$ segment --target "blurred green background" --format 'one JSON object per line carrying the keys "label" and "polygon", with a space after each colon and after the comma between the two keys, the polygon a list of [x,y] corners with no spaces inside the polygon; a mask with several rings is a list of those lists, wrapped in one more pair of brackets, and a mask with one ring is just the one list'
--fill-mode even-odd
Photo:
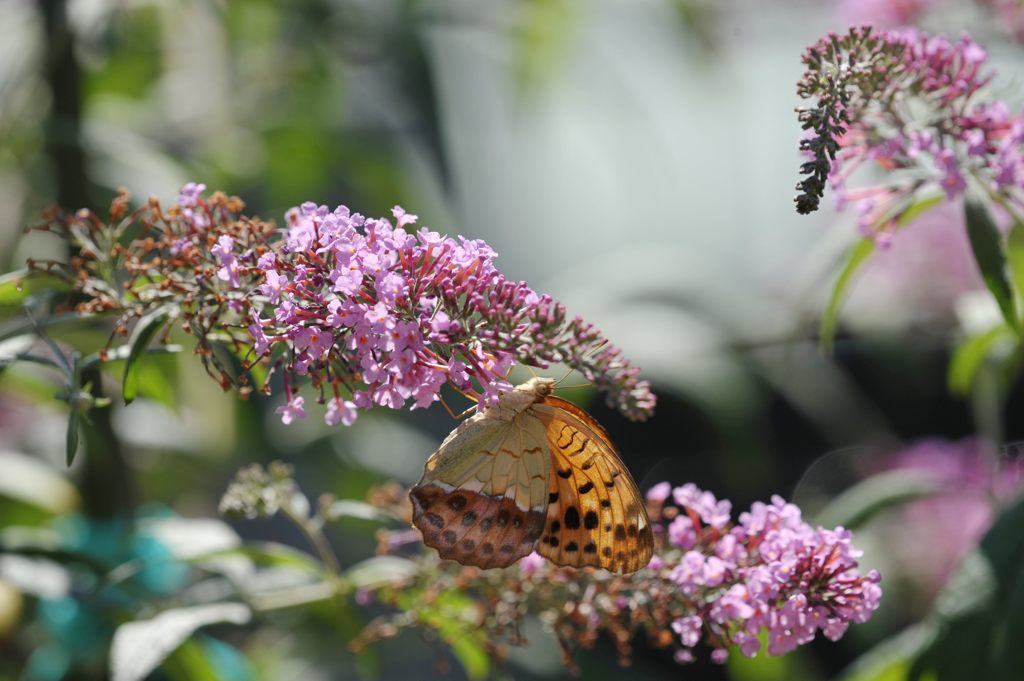
{"label": "blurred green background", "polygon": [[[973,436],[1010,443],[1024,436],[1022,387],[994,373],[958,396],[947,388],[947,366],[956,340],[997,314],[983,293],[955,211],[933,213],[878,257],[855,287],[833,358],[817,349],[816,322],[842,250],[858,237],[851,215],[796,216],[791,201],[798,163],[795,84],[802,50],[826,31],[844,29],[840,3],[814,1],[602,0],[216,2],[212,0],[35,2],[0,0],[0,253],[4,272],[22,267],[26,257],[66,257],[65,244],[46,235],[22,233],[48,204],[104,210],[118,187],[170,204],[182,184],[193,180],[244,198],[249,213],[277,219],[304,200],[385,216],[397,202],[435,230],[485,240],[499,252],[502,271],[554,296],[603,330],[649,377],[660,397],[657,416],[646,424],[629,423],[585,390],[573,394],[612,434],[643,489],[659,481],[693,482],[742,508],[776,493],[799,502],[811,519],[859,479],[893,465],[888,456],[930,437],[935,451],[980,449]],[[143,531],[125,543],[125,517],[215,518],[218,500],[233,472],[248,462],[289,461],[306,493],[362,498],[372,485],[392,478],[409,485],[453,423],[443,411],[368,414],[349,430],[324,428],[315,418],[284,428],[273,413],[274,400],[224,395],[188,353],[146,362],[143,400],[105,410],[86,455],[67,471],[63,462],[66,415],[45,372],[11,368],[0,381],[0,528],[44,525],[111,567],[164,548]],[[343,644],[374,609],[340,622],[329,612],[287,613],[244,628],[216,629],[189,644],[216,678],[461,678],[467,672],[436,643],[407,633],[358,659]],[[819,641],[785,658],[683,668],[638,640],[635,667],[623,673],[609,644],[576,656],[586,678],[678,678],[813,681],[833,678],[870,646],[923,617],[946,575],[904,573],[890,546],[926,539],[897,509],[858,529],[866,565],[883,570],[883,609],[837,644]],[[93,611],[21,582],[8,563],[0,572],[0,679],[103,678],[106,641],[115,622],[93,620]],[[965,27],[992,52],[1003,96],[1020,105],[1021,48],[983,11],[955,7],[923,17],[926,26],[955,32]],[[538,628],[497,677],[544,679],[565,676],[556,647]],[[373,526],[355,521],[329,529],[343,564],[373,554]],[[304,545],[284,521],[231,523],[243,537]],[[987,524],[984,482],[968,496],[981,517],[975,532],[941,558],[952,566]],[[135,576],[148,593],[174,593],[184,576],[158,571]],[[109,333],[97,324],[74,340],[96,348]]]}

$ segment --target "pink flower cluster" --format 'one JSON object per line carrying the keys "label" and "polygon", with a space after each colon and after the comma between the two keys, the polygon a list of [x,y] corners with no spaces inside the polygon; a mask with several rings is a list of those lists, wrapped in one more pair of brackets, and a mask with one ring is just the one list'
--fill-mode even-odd
{"label": "pink flower cluster", "polygon": [[1024,4],[1017,0],[981,0],[982,4],[989,6],[999,20],[1002,25],[1017,41],[1024,41]]}
{"label": "pink flower cluster", "polygon": [[[869,29],[853,29],[845,36],[830,35],[808,49],[802,60],[809,67],[797,87],[801,97],[817,99],[817,106],[799,111],[806,133],[800,147],[810,158],[801,171],[812,176],[800,182],[797,201],[800,212],[815,210],[826,179],[837,196],[837,205],[855,204],[862,232],[885,243],[916,200],[936,193],[950,201],[963,195],[971,178],[1007,202],[1019,206],[1019,192],[1024,186],[1024,114],[1011,112],[1003,102],[979,99],[978,92],[992,80],[993,74],[985,68],[987,52],[965,35],[955,41],[910,29],[875,34]],[[888,173],[881,185],[852,188],[846,186],[852,174],[867,161]]]}
{"label": "pink flower cluster", "polygon": [[[921,604],[930,603],[965,556],[979,541],[991,525],[1000,506],[1008,504],[1024,490],[1024,459],[1018,446],[1001,455],[997,454],[989,443],[980,438],[968,438],[957,441],[934,439],[921,440],[873,465],[865,473],[876,473],[882,470],[916,470],[932,479],[937,484],[934,493],[908,502],[886,514],[883,520],[872,524],[868,529],[878,534],[882,545],[891,547],[886,556],[887,565],[902,576],[901,583],[913,593]],[[899,537],[916,536],[916,542],[900,542]]]}
{"label": "pink flower cluster", "polygon": [[[664,481],[649,489],[646,501],[654,532],[655,552],[647,567],[622,576],[601,570],[560,567],[533,552],[506,570],[483,570],[437,559],[433,551],[419,554],[417,576],[399,588],[381,588],[374,597],[399,611],[368,626],[362,637],[365,642],[394,636],[400,628],[431,625],[435,618],[417,616],[417,611],[431,611],[452,592],[473,602],[479,618],[472,626],[485,632],[487,641],[497,642],[520,630],[526,614],[536,615],[559,640],[566,664],[574,671],[570,650],[613,642],[621,664],[629,664],[635,639],[643,633],[649,645],[674,651],[678,663],[693,662],[698,647],[710,649],[711,660],[724,662],[732,645],[747,657],[762,652],[779,656],[813,640],[819,631],[832,640],[842,637],[850,623],[866,622],[878,607],[881,593],[877,571],[861,574],[848,530],[813,528],[802,521],[799,509],[775,496],[769,504],[759,503],[733,521],[731,503],[691,484],[675,487]],[[383,553],[403,552],[402,545],[418,544],[418,533],[399,529],[381,532],[378,545]],[[398,488],[393,493],[371,495],[371,503],[399,517],[409,509]],[[511,636],[512,645],[522,645],[522,638]]]}
{"label": "pink flower cluster", "polygon": [[734,644],[744,655],[753,656],[761,649],[760,634],[767,631],[767,653],[780,655],[812,640],[820,629],[831,640],[840,639],[850,622],[865,622],[878,606],[881,593],[877,571],[862,575],[857,571],[859,552],[851,544],[851,533],[844,529],[813,528],[801,520],[800,510],[777,496],[768,504],[757,502],[733,524],[730,519],[731,504],[690,484],[674,488],[664,481],[648,491],[649,508],[664,547],[647,568],[671,582],[683,604],[671,625],[681,644],[677,657],[681,662],[693,659],[692,649],[701,639],[712,647],[712,660],[725,661],[727,647]]}
{"label": "pink flower cluster", "polygon": [[[277,409],[286,424],[306,416],[305,399],[295,388],[296,376],[308,376],[326,401],[326,423],[352,424],[358,411],[376,405],[399,409],[411,402],[412,408],[426,407],[437,400],[445,382],[488,405],[511,386],[505,376],[516,362],[545,368],[552,363],[564,363],[578,370],[627,415],[639,419],[650,414],[655,402],[647,381],[595,329],[578,318],[568,320],[563,306],[521,282],[508,281],[494,266],[495,253],[484,241],[446,237],[425,228],[412,232],[418,217],[396,206],[391,213],[395,223],[383,218],[367,218],[341,205],[334,210],[308,202],[286,214],[287,228],[282,245],[260,254],[240,248],[229,235],[220,235],[212,249],[218,263],[217,277],[248,297],[248,330],[253,340],[254,361],[269,357],[283,370],[287,402]],[[202,185],[187,185],[179,198],[184,210],[202,214]]]}

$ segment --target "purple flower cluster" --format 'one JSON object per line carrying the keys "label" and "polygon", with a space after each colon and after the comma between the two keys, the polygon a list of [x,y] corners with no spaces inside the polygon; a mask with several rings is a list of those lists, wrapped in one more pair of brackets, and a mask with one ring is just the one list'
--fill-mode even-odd
{"label": "purple flower cluster", "polygon": [[[817,106],[800,110],[800,118],[806,132],[800,148],[810,157],[801,170],[811,176],[799,183],[798,210],[805,213],[815,209],[827,181],[836,194],[839,207],[855,204],[861,230],[884,244],[918,200],[935,194],[950,201],[963,195],[971,178],[1007,205],[1020,207],[1019,191],[1024,187],[1024,114],[1011,112],[1003,102],[980,99],[978,93],[994,76],[986,67],[987,52],[965,35],[955,41],[910,29],[875,34],[867,28],[853,29],[845,36],[830,35],[809,48],[802,58],[808,69],[797,86],[800,97],[816,99]],[[850,188],[847,180],[867,161],[888,172],[882,185]]]}
{"label": "purple flower cluster", "polygon": [[[243,201],[217,191],[207,196],[205,184],[189,183],[181,189],[177,203],[164,211],[155,198],[131,212],[127,193],[116,196],[107,221],[86,210],[71,212],[53,209],[42,227],[81,245],[81,254],[67,262],[49,261],[29,262],[31,268],[61,277],[80,294],[74,309],[81,313],[119,315],[114,337],[128,338],[133,327],[154,311],[161,326],[146,338],[166,338],[166,329],[175,321],[197,340],[196,351],[208,373],[226,390],[236,386],[243,396],[258,388],[269,395],[271,375],[282,374],[286,400],[277,410],[285,424],[307,417],[307,397],[299,393],[300,380],[318,390],[327,424],[353,424],[359,410],[375,406],[420,408],[436,402],[445,383],[485,406],[494,402],[500,392],[509,389],[508,372],[515,363],[544,368],[559,362],[578,371],[627,417],[640,420],[650,415],[656,401],[646,380],[598,331],[578,317],[568,318],[563,305],[521,283],[507,280],[494,266],[496,254],[484,241],[447,237],[424,228],[413,231],[418,218],[395,206],[390,219],[365,217],[342,206],[332,210],[309,202],[286,213],[287,228],[242,214]],[[239,372],[219,347],[242,359],[244,372]]]}
{"label": "purple flower cluster", "polygon": [[[858,569],[859,551],[852,546],[850,531],[812,527],[803,521],[798,508],[777,497],[771,503],[757,503],[733,521],[731,503],[691,484],[674,487],[665,481],[652,487],[646,497],[657,549],[647,567],[621,576],[603,570],[558,567],[535,552],[523,557],[514,567],[484,570],[437,559],[435,552],[418,553],[416,574],[401,586],[385,586],[373,592],[376,601],[396,608],[396,614],[378,619],[363,631],[360,644],[394,636],[402,627],[437,626],[432,614],[452,593],[478,616],[469,625],[493,644],[511,633],[518,632],[527,613],[536,615],[557,638],[572,671],[571,649],[593,647],[600,641],[613,641],[622,664],[629,664],[634,638],[643,633],[649,645],[675,651],[675,659],[684,664],[694,660],[698,649],[709,649],[712,661],[724,662],[732,646],[748,657],[763,652],[775,656],[812,641],[820,631],[833,641],[843,636],[849,624],[866,622],[877,608],[881,597],[880,576],[875,570],[863,575]],[[378,537],[379,552],[408,554],[408,545],[418,545],[418,534],[407,529],[384,531]],[[371,503],[397,518],[408,518],[410,509],[400,488],[387,494],[371,493]],[[511,635],[513,645],[523,644],[514,633]]]}
{"label": "purple flower cluster", "polygon": [[800,510],[777,496],[768,504],[757,502],[732,525],[730,518],[731,504],[690,484],[674,488],[662,482],[648,491],[648,505],[664,547],[647,568],[670,581],[688,607],[680,608],[671,625],[681,645],[677,657],[681,662],[693,659],[692,648],[702,639],[713,648],[712,659],[724,661],[727,646],[734,645],[745,655],[752,656],[761,649],[760,634],[767,631],[767,653],[780,655],[812,640],[820,629],[831,640],[840,639],[850,622],[865,622],[878,606],[881,593],[877,571],[862,575],[857,571],[859,552],[851,544],[851,533],[844,529],[813,528],[801,520]]}
{"label": "purple flower cluster", "polygon": [[[296,376],[308,376],[327,404],[326,421],[331,424],[355,422],[357,410],[376,406],[424,408],[439,399],[440,388],[446,383],[488,405],[501,393],[511,387],[506,374],[516,362],[542,367],[561,362],[578,370],[628,416],[642,419],[652,411],[655,397],[618,350],[582,319],[567,319],[563,306],[520,282],[508,281],[494,266],[495,253],[484,241],[446,237],[425,228],[411,231],[418,218],[395,206],[393,220],[365,217],[342,206],[332,210],[308,202],[286,214],[287,228],[282,245],[261,253],[241,249],[228,234],[220,236],[211,250],[219,262],[216,277],[249,296],[248,327],[254,352],[251,362],[273,356],[284,372],[287,401],[278,410],[285,424],[306,416],[305,401],[295,388]],[[203,204],[194,184],[182,191],[182,204],[188,211]]]}

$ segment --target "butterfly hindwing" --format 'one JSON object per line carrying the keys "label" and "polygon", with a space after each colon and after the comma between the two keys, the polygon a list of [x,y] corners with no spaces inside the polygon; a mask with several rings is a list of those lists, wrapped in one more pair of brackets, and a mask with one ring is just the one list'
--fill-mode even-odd
{"label": "butterfly hindwing", "polygon": [[532,409],[545,421],[551,455],[552,473],[549,484],[549,501],[544,528],[537,551],[559,565],[600,567],[616,572],[629,573],[646,566],[653,554],[653,536],[643,500],[636,485],[604,430],[585,412],[567,401],[549,395]]}
{"label": "butterfly hindwing", "polygon": [[478,414],[460,425],[428,460],[421,480],[410,492],[413,508],[413,524],[422,531],[424,543],[437,549],[440,557],[486,568],[507,566],[533,550],[542,530],[548,493],[549,457],[546,431],[538,419],[505,420]]}

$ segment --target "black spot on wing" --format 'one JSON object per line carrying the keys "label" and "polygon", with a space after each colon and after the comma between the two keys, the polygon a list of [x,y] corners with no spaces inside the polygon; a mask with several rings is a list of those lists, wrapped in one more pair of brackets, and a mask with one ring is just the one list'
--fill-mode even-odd
{"label": "black spot on wing", "polygon": [[564,518],[564,522],[567,529],[578,529],[580,526],[580,516],[578,510],[574,507],[570,507],[565,511]]}

